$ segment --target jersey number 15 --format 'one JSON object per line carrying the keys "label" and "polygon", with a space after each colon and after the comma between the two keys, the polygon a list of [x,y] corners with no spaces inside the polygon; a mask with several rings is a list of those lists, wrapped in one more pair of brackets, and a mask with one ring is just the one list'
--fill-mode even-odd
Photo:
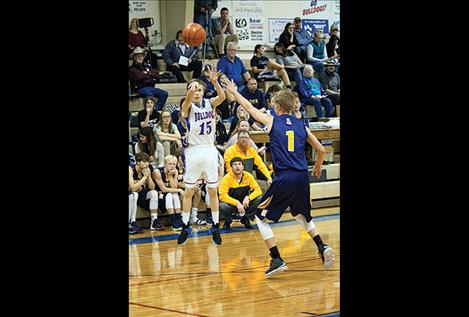
{"label": "jersey number 15", "polygon": [[[201,126],[200,124],[200,131],[199,135],[205,135],[203,134],[209,135],[211,132],[212,131],[211,122],[206,122],[206,126],[205,127],[205,122],[202,122]],[[207,127],[206,128],[206,129],[203,128]]]}

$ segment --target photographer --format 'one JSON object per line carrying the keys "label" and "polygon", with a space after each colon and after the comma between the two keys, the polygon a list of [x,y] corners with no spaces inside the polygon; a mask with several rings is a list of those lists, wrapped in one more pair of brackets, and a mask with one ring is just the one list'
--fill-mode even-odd
{"label": "photographer", "polygon": [[[149,32],[147,27],[145,27],[145,36],[139,29],[139,23],[138,25],[139,19],[137,18],[133,18],[130,23],[129,30],[129,46],[128,44],[129,56],[130,56],[136,47],[141,47],[139,48],[145,49],[149,44]],[[145,61],[148,61],[153,68],[156,68],[157,58],[156,54],[150,51],[146,56]]]}
{"label": "photographer", "polygon": [[[167,69],[173,73],[177,78],[178,83],[187,83],[181,71],[193,71],[192,78],[199,78],[201,74],[202,70],[202,62],[198,60],[198,59],[195,53],[197,49],[195,47],[191,47],[184,42],[184,38],[182,34],[182,30],[178,30],[176,34],[176,39],[169,42],[166,46],[162,54],[163,58],[167,65]],[[183,61],[188,63],[184,65]]]}
{"label": "photographer", "polygon": [[168,97],[168,92],[164,90],[155,87],[156,79],[159,75],[158,71],[147,64],[143,63],[145,56],[145,52],[141,47],[137,47],[131,55],[131,58],[133,58],[133,64],[129,68],[129,75],[131,87],[131,92],[138,93],[146,97],[152,96],[158,99],[156,106],[155,105],[156,110],[161,111]]}

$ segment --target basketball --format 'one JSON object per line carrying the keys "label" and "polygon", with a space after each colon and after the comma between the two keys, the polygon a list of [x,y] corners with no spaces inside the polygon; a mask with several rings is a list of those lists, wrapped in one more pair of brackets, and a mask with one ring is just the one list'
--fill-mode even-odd
{"label": "basketball", "polygon": [[203,43],[205,39],[206,35],[206,33],[204,29],[200,24],[194,23],[188,23],[182,31],[182,35],[184,39],[185,43],[186,43],[190,46],[197,46]]}

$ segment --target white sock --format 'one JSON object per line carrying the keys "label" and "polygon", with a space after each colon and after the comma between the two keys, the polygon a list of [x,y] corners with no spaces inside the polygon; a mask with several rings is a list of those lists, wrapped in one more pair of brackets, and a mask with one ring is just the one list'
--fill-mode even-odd
{"label": "white sock", "polygon": [[182,211],[182,220],[185,225],[188,225],[190,216],[190,212],[188,212]]}
{"label": "white sock", "polygon": [[219,222],[219,211],[212,211],[214,210],[211,211],[214,224],[218,224]]}
{"label": "white sock", "polygon": [[197,220],[198,216],[198,208],[192,208],[191,215],[191,221],[194,222]]}

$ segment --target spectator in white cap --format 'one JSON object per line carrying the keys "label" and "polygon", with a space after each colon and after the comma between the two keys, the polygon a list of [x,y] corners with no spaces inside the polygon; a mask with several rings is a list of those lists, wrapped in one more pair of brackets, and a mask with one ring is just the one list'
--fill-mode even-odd
{"label": "spectator in white cap", "polygon": [[146,97],[152,96],[157,98],[158,102],[156,103],[155,108],[157,111],[161,111],[168,97],[167,91],[155,87],[159,73],[156,69],[152,68],[151,65],[144,63],[144,59],[146,54],[144,48],[136,47],[130,56],[133,60],[133,64],[129,68],[129,75],[131,90],[132,92],[140,94]]}

